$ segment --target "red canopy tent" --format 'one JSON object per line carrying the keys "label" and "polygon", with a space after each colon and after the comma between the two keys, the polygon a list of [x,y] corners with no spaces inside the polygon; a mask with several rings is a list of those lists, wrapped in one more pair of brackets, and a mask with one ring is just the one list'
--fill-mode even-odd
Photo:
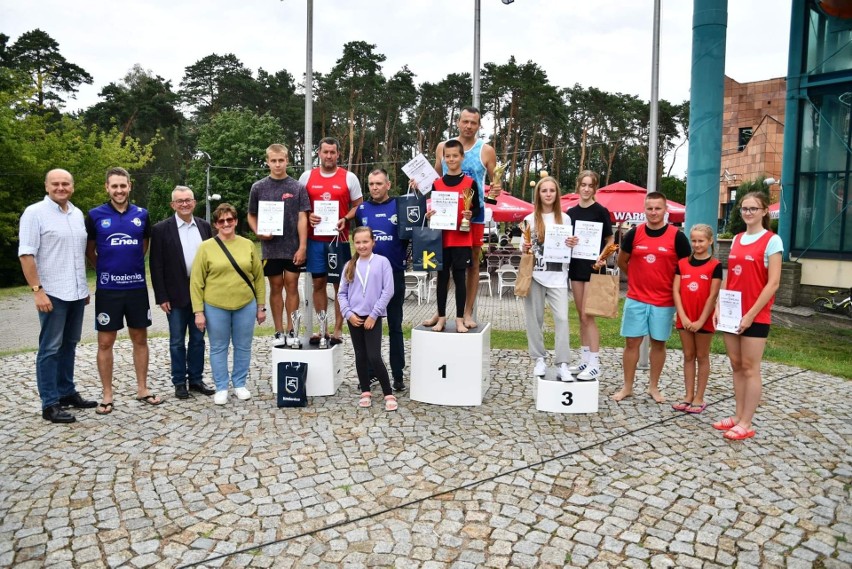
{"label": "red canopy tent", "polygon": [[[624,181],[620,181],[598,189],[594,199],[610,211],[612,223],[626,222],[639,223],[645,222],[644,207],[644,200],[647,190]],[[685,219],[685,205],[667,199],[668,222],[683,223]],[[579,196],[573,193],[562,197],[562,207],[564,212],[579,202]]]}
{"label": "red canopy tent", "polygon": [[[497,198],[497,204],[491,204],[486,202],[486,208],[491,210],[492,214],[492,220],[499,223],[504,222],[516,223],[521,221],[528,215],[532,213],[534,209],[533,205],[525,201],[515,197],[503,190]],[[486,186],[486,196],[491,186]],[[427,200],[427,205],[430,206],[432,200]]]}
{"label": "red canopy tent", "polygon": [[779,219],[780,215],[780,202],[774,203],[776,204],[772,204],[768,207],[770,219]]}

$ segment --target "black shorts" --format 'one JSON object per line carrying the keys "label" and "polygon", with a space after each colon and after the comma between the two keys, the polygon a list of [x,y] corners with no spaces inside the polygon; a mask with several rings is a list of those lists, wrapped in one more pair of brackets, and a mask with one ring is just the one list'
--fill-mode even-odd
{"label": "black shorts", "polygon": [[442,261],[444,270],[460,270],[467,269],[471,264],[472,255],[471,248],[467,247],[448,247],[443,249],[443,259]]}
{"label": "black shorts", "polygon": [[769,333],[770,329],[770,325],[763,323],[753,323],[752,325],[741,333],[740,336],[746,337],[761,338],[768,338]]}
{"label": "black shorts", "polygon": [[265,259],[263,262],[263,272],[264,276],[278,276],[285,272],[296,273],[301,273],[306,271],[306,264],[299,265],[295,265],[291,259]]}
{"label": "black shorts", "polygon": [[117,331],[123,328],[125,319],[129,328],[146,328],[152,325],[151,314],[147,287],[128,290],[98,290],[95,295],[96,331]]}
{"label": "black shorts", "polygon": [[573,281],[586,282],[590,282],[590,277],[593,271],[592,267],[596,261],[586,259],[572,259],[569,265],[569,280]]}

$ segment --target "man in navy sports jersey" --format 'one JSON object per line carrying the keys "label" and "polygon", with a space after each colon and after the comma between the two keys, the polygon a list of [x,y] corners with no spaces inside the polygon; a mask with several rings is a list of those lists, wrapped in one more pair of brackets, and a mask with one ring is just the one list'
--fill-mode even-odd
{"label": "man in navy sports jersey", "polygon": [[150,229],[147,210],[130,203],[131,182],[129,173],[124,168],[114,167],[107,170],[105,187],[110,201],[89,211],[86,221],[87,238],[86,257],[96,270],[96,288],[95,307],[98,336],[97,366],[103,387],[103,397],[95,412],[104,415],[113,411],[113,348],[118,330],[122,329],[126,320],[133,347],[133,356],[137,385],[137,400],[157,406],[163,401],[148,390],[147,381],[149,354],[147,340],[147,327],[151,325],[151,313],[145,274],[145,255],[149,246]]}
{"label": "man in navy sports jersey", "polygon": [[359,205],[356,216],[356,225],[372,227],[375,242],[374,253],[384,256],[389,260],[393,271],[394,287],[394,294],[387,307],[387,320],[389,331],[391,369],[393,378],[393,390],[404,391],[403,370],[405,366],[404,341],[402,328],[403,306],[405,292],[404,273],[409,242],[399,239],[397,225],[397,210],[396,199],[389,196],[391,184],[386,171],[381,168],[376,168],[368,175],[368,185],[370,200]]}

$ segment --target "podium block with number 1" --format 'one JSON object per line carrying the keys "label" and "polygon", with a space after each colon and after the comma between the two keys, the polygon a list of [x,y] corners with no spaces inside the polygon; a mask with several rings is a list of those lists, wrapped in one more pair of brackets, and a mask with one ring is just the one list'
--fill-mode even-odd
{"label": "podium block with number 1", "polygon": [[483,323],[466,333],[456,333],[454,326],[454,318],[448,318],[447,328],[441,332],[435,332],[423,326],[412,329],[411,350],[411,374],[410,399],[425,403],[453,406],[477,406],[481,404],[490,384],[490,323]]}

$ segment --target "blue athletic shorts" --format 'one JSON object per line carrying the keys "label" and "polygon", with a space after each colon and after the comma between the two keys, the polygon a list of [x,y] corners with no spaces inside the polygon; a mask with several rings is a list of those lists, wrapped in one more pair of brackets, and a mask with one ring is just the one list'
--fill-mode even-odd
{"label": "blue athletic shorts", "polygon": [[[321,277],[327,274],[328,270],[327,261],[328,253],[330,242],[319,241],[308,239],[307,244],[307,253],[306,270],[314,277]],[[347,248],[345,248],[342,257],[339,261],[340,268],[351,259],[351,254]]]}
{"label": "blue athletic shorts", "polygon": [[671,334],[674,316],[676,312],[675,307],[659,307],[632,299],[626,298],[624,306],[621,327],[621,337],[640,337],[648,335],[653,339],[659,341],[667,341]]}

